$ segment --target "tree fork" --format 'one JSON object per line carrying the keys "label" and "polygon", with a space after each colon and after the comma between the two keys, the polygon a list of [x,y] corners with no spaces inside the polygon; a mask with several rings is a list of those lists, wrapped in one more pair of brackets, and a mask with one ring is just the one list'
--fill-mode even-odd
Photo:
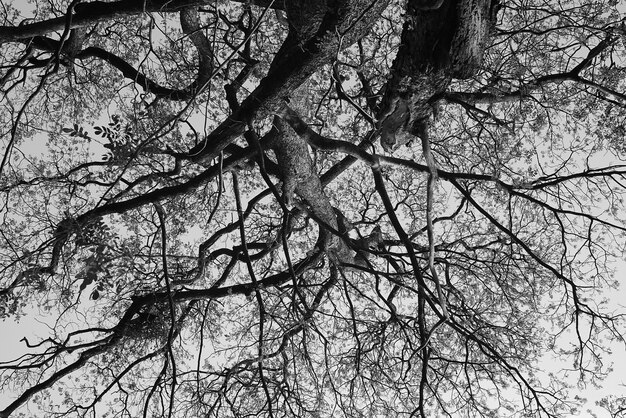
{"label": "tree fork", "polygon": [[188,158],[200,164],[206,164],[216,157],[226,146],[244,133],[246,128],[246,121],[261,119],[275,113],[297,88],[321,67],[329,62],[339,49],[347,47],[365,35],[386,7],[390,0],[344,0],[326,2],[325,13],[321,19],[316,15],[317,21],[307,23],[311,27],[317,28],[311,38],[306,40],[297,38],[293,33],[288,37],[271,64],[269,72],[259,85],[242,103],[239,109],[221,124],[201,142],[189,151]]}
{"label": "tree fork", "polygon": [[419,132],[432,113],[432,104],[446,89],[453,78],[465,79],[474,75],[480,67],[492,20],[492,0],[445,0],[438,8],[425,10],[422,6],[423,0],[409,0],[402,33],[400,48],[392,66],[392,77],[388,84],[382,101],[381,112],[378,118],[381,131],[381,144],[386,151],[391,152],[401,145],[409,143],[414,136],[419,136]]}

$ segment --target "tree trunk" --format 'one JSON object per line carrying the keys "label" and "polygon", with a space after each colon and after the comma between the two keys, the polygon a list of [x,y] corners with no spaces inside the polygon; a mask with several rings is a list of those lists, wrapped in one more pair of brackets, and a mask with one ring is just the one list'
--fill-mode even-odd
{"label": "tree trunk", "polygon": [[409,141],[423,130],[432,111],[432,103],[447,88],[452,78],[468,78],[475,74],[480,67],[491,23],[492,0],[444,0],[438,8],[425,10],[422,5],[423,0],[409,0],[407,7],[399,51],[392,67],[392,77],[387,86],[381,108],[381,145],[388,151],[392,151]]}

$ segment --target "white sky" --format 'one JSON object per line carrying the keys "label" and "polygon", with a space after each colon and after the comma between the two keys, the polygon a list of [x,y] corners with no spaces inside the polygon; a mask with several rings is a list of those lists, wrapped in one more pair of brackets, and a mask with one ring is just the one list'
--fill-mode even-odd
{"label": "white sky", "polygon": [[[43,338],[47,337],[51,327],[54,323],[56,316],[40,317],[29,315],[18,320],[4,321],[0,322],[0,333],[2,340],[0,347],[0,362],[12,360],[17,356],[26,352],[25,343],[20,341],[23,337],[27,337],[31,343],[37,342],[37,338]],[[615,344],[613,348],[613,355],[606,359],[607,363],[613,363],[615,369],[602,384],[601,389],[590,386],[580,388],[580,396],[588,399],[586,405],[576,417],[588,417],[587,408],[602,418],[610,418],[610,414],[604,409],[595,406],[595,402],[607,394],[614,394],[618,396],[626,396],[626,349],[623,344]],[[609,296],[616,309],[626,310],[626,285],[623,285],[619,292],[612,292]],[[626,262],[622,262],[620,267],[617,271],[615,278],[621,283],[626,283]],[[0,393],[0,410],[4,407],[16,394]],[[545,371],[558,371],[559,365],[552,360],[545,358]],[[33,8],[21,2],[17,2],[27,14]],[[83,302],[88,305],[89,288],[83,294]],[[575,378],[576,374],[572,372],[571,379]],[[604,161],[605,164],[612,161]]]}

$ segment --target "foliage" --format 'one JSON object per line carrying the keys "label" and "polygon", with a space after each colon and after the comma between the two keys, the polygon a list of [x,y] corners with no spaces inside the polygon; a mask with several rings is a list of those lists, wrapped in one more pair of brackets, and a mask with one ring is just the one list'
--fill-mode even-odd
{"label": "foliage", "polygon": [[[425,8],[423,1],[179,1],[82,1],[34,1],[32,16],[15,2],[0,0],[1,100],[0,127],[0,314],[5,324],[37,318],[50,326],[49,336],[24,334],[23,352],[0,359],[0,416],[210,416],[340,416],[557,417],[585,410],[592,403],[578,397],[578,385],[599,385],[610,373],[611,350],[624,352],[624,310],[619,304],[615,270],[624,256],[626,172],[624,163],[626,20],[624,3],[589,0],[538,1],[444,0]],[[611,392],[594,403],[617,418],[624,411],[623,395]],[[479,68],[455,69],[466,48],[478,56]],[[474,7],[476,19],[464,19],[465,7]],[[427,43],[439,30],[441,43]]]}

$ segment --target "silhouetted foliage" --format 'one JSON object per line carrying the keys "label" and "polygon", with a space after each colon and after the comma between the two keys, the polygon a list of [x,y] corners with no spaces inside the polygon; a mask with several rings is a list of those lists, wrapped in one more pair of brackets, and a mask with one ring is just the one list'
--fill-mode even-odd
{"label": "silhouetted foliage", "polygon": [[[609,297],[618,289],[614,271],[622,260],[626,227],[624,144],[626,120],[626,6],[618,1],[564,0],[559,2],[503,0],[200,0],[34,1],[29,8],[0,0],[1,99],[0,126],[0,316],[6,323],[36,318],[50,326],[49,336],[33,336],[24,328],[23,352],[0,364],[1,416],[354,417],[364,416],[539,417],[568,416],[588,404],[577,396],[575,384],[598,384],[608,371],[608,353],[623,348],[623,307]],[[597,404],[616,418],[624,412],[623,394],[610,393]]]}

